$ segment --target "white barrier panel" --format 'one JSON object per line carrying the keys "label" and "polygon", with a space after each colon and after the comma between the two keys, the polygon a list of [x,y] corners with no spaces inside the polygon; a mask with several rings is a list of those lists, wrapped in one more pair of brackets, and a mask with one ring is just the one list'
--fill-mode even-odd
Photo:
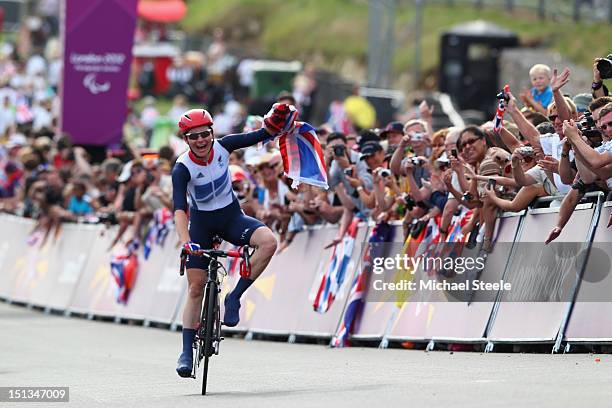
{"label": "white barrier panel", "polygon": [[[149,263],[161,268],[158,278],[155,282],[155,286],[150,294],[145,292],[143,295],[149,298],[149,304],[145,314],[147,319],[156,322],[167,323],[171,323],[179,311],[178,309],[187,286],[187,276],[181,277],[179,273],[180,267],[180,248],[178,248],[178,237],[175,231],[171,230],[167,238],[163,248],[156,246],[153,250]],[[147,279],[147,269],[142,268],[140,278]]]}
{"label": "white barrier panel", "polygon": [[[512,291],[508,295],[505,291],[500,298],[498,310],[493,315],[492,325],[487,336],[490,341],[497,342],[551,342],[555,340],[567,313],[572,297],[572,293],[567,294],[566,299],[558,301],[540,302],[515,302],[507,300],[521,292],[529,296],[532,292],[552,297],[564,287],[569,288],[576,280],[574,265],[566,265],[563,259],[543,258],[544,242],[549,232],[556,223],[558,214],[555,210],[531,210],[525,218],[519,239],[520,243],[514,252],[509,263],[504,280],[512,285]],[[592,204],[587,204],[587,208],[577,209],[554,245],[560,245],[564,242],[571,243],[582,242],[588,239],[588,235],[595,208]],[[570,251],[574,257],[577,253],[576,248],[572,247]],[[545,284],[549,281],[555,284]]]}
{"label": "white barrier panel", "polygon": [[111,253],[109,248],[113,238],[117,232],[117,227],[110,227],[103,235],[96,239],[93,246],[82,275],[70,304],[69,310],[73,312],[112,317],[118,315],[124,306],[117,304],[115,288],[112,278],[110,268]]}
{"label": "white barrier panel", "polygon": [[16,273],[10,298],[11,297],[14,301],[27,303],[43,307],[45,306],[51,294],[59,275],[61,267],[59,263],[59,250],[63,236],[64,225],[58,230],[53,229],[45,241],[41,240],[32,245],[24,245],[23,257],[18,258],[16,265]]}
{"label": "white barrier panel", "polygon": [[[151,320],[150,313],[153,307],[157,312],[154,320],[160,322],[171,323],[180,294],[179,268],[180,264],[179,251],[176,247],[176,234],[172,229],[164,247],[153,245],[149,258],[145,261],[142,249],[138,251],[138,257],[139,265],[136,280],[129,296],[127,304],[118,310],[118,316],[124,318],[147,320]],[[158,291],[162,275],[167,282],[162,284],[161,291]],[[165,267],[168,263],[174,266],[173,274],[170,268]],[[178,282],[178,288],[172,283]],[[168,285],[168,281],[173,284]]]}
{"label": "white barrier panel", "polygon": [[313,231],[308,231],[300,234],[308,234],[303,261],[299,262],[300,273],[311,276],[310,286],[304,289],[309,289],[307,297],[297,297],[293,300],[298,304],[299,312],[292,333],[298,335],[321,336],[327,337],[335,334],[346,304],[347,298],[357,271],[361,264],[361,259],[367,238],[369,227],[364,223],[358,230],[351,259],[348,265],[344,282],[337,294],[334,302],[324,314],[314,311],[313,306],[322,276],[329,267],[331,255],[331,249],[324,250],[324,246],[333,240],[337,232],[337,227],[328,227]]}
{"label": "white barrier panel", "polygon": [[241,318],[245,327],[254,332],[276,334],[291,334],[295,329],[297,320],[303,308],[301,304],[307,302],[308,296],[314,276],[314,271],[321,256],[322,243],[316,252],[312,250],[313,244],[309,238],[321,235],[318,230],[297,234],[290,246],[282,252],[274,256],[265,271],[253,284],[242,298]]}
{"label": "white barrier panel", "polygon": [[[394,302],[392,298],[384,302],[377,302],[369,301],[365,302],[362,311],[361,317],[358,321],[351,337],[358,339],[377,339],[382,338],[384,334],[389,332],[395,322],[403,302]],[[397,243],[400,247],[403,243],[403,231],[401,226],[395,226],[394,238],[393,242]],[[388,256],[395,256],[393,254]],[[418,244],[412,244],[418,246]]]}
{"label": "white barrier panel", "polygon": [[85,269],[87,260],[92,252],[95,240],[99,238],[102,231],[103,227],[99,225],[88,225],[64,224],[61,233],[60,238],[55,249],[55,254],[54,259],[49,259],[49,265],[51,276],[56,278],[46,300],[41,295],[40,302],[44,302],[44,305],[53,309],[64,310],[69,306],[79,281]]}
{"label": "white barrier panel", "polygon": [[[483,340],[486,328],[494,303],[490,301],[482,301],[480,292],[475,292],[471,303],[463,302],[450,298],[428,300],[419,298],[419,293],[415,293],[411,299],[402,306],[388,338],[406,340],[441,340],[478,341]],[[508,243],[512,243],[516,234],[520,218],[519,216],[499,218],[497,226],[497,242],[501,243],[488,257],[480,279],[487,281],[498,281],[502,275],[510,254],[510,247]],[[468,255],[467,250],[460,256],[478,256],[472,252]],[[441,295],[441,291],[435,293]]]}
{"label": "white barrier panel", "polygon": [[607,228],[608,219],[612,213],[612,202],[607,202],[602,209],[594,238],[587,265],[565,335],[568,342],[612,342],[612,269],[611,265],[612,259],[612,228]]}
{"label": "white barrier panel", "polygon": [[0,214],[0,229],[2,239],[0,243],[0,296],[4,298],[11,299],[13,294],[13,287],[20,271],[24,269],[26,264],[27,239],[35,224],[33,220],[14,216],[6,214]]}

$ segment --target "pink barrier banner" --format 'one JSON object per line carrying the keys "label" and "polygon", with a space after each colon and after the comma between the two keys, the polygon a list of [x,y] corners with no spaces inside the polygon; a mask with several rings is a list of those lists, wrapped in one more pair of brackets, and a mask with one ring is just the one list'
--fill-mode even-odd
{"label": "pink barrier banner", "polygon": [[612,342],[612,276],[611,272],[612,246],[612,228],[607,228],[608,219],[612,213],[612,202],[607,202],[602,209],[589,256],[589,260],[586,267],[565,335],[567,342]]}
{"label": "pink barrier banner", "polygon": [[64,69],[61,93],[62,106],[61,121],[61,129],[70,135],[72,142],[80,144],[105,145],[120,142],[122,135],[122,129],[127,113],[127,89],[132,57],[132,50],[137,12],[137,0],[64,0],[63,26],[64,58],[63,65]]}
{"label": "pink barrier banner", "polygon": [[[573,295],[572,288],[576,279],[576,266],[580,249],[587,237],[594,212],[594,208],[576,210],[556,242],[545,247],[543,243],[549,232],[556,223],[558,213],[549,211],[533,210],[526,216],[519,241],[518,248],[513,254],[504,280],[512,285],[512,292],[503,292],[492,325],[487,336],[488,340],[495,342],[522,341],[549,342],[556,338]],[[549,301],[512,301],[517,295],[521,298],[531,298],[532,293],[534,299],[549,298]]]}

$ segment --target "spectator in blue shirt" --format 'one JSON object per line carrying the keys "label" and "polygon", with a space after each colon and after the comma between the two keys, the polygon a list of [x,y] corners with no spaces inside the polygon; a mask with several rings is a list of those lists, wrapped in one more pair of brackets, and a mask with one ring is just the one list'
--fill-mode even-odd
{"label": "spectator in blue shirt", "polygon": [[93,213],[94,210],[91,204],[91,200],[89,196],[85,194],[87,189],[84,183],[80,181],[75,181],[73,184],[73,190],[72,195],[69,202],[68,210],[73,214],[77,216],[84,216]]}

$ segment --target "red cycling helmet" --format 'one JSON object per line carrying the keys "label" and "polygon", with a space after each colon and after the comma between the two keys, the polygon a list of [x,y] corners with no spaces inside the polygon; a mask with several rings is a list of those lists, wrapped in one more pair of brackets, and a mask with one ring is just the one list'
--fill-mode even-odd
{"label": "red cycling helmet", "polygon": [[209,112],[203,109],[191,109],[183,114],[180,119],[178,125],[182,133],[184,134],[191,129],[202,126],[213,126],[213,121],[212,117]]}

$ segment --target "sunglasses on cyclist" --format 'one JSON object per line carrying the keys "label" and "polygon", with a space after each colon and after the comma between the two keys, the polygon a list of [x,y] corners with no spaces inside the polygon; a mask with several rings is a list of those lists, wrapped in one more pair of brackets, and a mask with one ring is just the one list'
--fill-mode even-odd
{"label": "sunglasses on cyclist", "polygon": [[201,132],[195,133],[191,133],[186,135],[187,138],[191,141],[196,141],[201,137],[205,139],[212,135],[212,131],[210,130],[206,130]]}

